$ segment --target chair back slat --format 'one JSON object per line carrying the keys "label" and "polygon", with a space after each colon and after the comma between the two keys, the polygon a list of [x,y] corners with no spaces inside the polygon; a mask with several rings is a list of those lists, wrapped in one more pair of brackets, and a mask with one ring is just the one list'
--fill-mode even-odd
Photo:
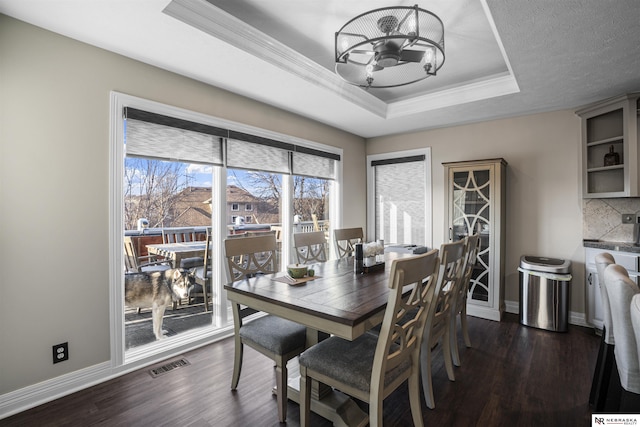
{"label": "chair back slat", "polygon": [[479,250],[480,238],[479,234],[475,234],[467,237],[464,241],[465,243],[463,251],[463,268],[462,277],[456,290],[454,296],[454,316],[461,312],[463,306],[466,302],[469,289],[469,285],[477,259]]}
{"label": "chair back slat", "polygon": [[134,272],[138,272],[138,264],[137,253],[134,246],[133,239],[129,236],[124,236],[124,256],[125,266],[126,272],[132,273]]}
{"label": "chair back slat", "polygon": [[163,229],[163,243],[179,243],[196,241],[196,234],[194,228],[188,227],[190,228],[173,228]]}
{"label": "chair back slat", "polygon": [[334,237],[337,256],[341,259],[352,255],[354,249],[353,244],[363,241],[363,230],[360,226],[356,228],[347,228],[334,230]]}
{"label": "chair back slat", "polygon": [[264,233],[264,235],[250,237],[225,239],[225,256],[227,260],[227,279],[229,284],[242,278],[251,277],[258,273],[268,274],[278,272],[276,251],[277,253],[277,244],[275,235],[271,233]]}
{"label": "chair back slat", "polygon": [[317,262],[327,262],[326,249],[326,240],[324,231],[313,231],[315,232],[301,233],[296,233],[293,235],[294,239],[294,245],[298,263],[307,264]]}

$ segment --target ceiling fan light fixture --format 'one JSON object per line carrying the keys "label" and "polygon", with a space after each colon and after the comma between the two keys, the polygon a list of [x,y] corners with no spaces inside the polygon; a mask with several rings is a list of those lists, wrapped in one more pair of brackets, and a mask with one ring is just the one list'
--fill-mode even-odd
{"label": "ceiling fan light fixture", "polygon": [[442,67],[445,58],[444,49],[444,26],[439,17],[432,13],[415,5],[381,8],[364,13],[347,22],[335,35],[335,51],[336,73],[348,83],[367,88],[384,88],[400,86],[416,82],[434,75]]}

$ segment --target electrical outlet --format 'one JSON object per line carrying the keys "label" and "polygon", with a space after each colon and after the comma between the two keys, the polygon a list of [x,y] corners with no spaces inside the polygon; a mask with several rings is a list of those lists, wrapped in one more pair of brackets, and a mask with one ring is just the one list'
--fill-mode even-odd
{"label": "electrical outlet", "polygon": [[67,342],[55,345],[52,347],[53,351],[53,363],[55,364],[69,359],[68,346],[68,342]]}
{"label": "electrical outlet", "polygon": [[632,224],[636,222],[636,215],[634,214],[622,214],[622,223],[625,224]]}

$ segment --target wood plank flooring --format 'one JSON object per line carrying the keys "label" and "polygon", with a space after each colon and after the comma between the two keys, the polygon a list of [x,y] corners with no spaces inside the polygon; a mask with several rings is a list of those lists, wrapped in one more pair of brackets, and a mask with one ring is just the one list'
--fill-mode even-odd
{"label": "wood plank flooring", "polygon": [[[469,317],[469,325],[473,347],[467,350],[459,339],[462,366],[455,369],[456,382],[448,381],[439,347],[435,349],[433,376],[436,409],[430,410],[422,403],[425,426],[591,426],[591,416],[588,398],[599,342],[592,329],[571,326],[568,333],[557,333],[520,326],[516,315],[507,315],[501,323]],[[149,367],[32,409],[0,421],[1,426],[244,426],[258,427],[278,425],[276,401],[270,390],[275,382],[272,362],[248,347],[245,351],[245,360],[238,390],[234,393],[229,389],[232,367],[233,339],[226,340],[181,355],[191,363],[153,379],[149,373]],[[385,426],[411,426],[412,420],[405,385],[384,401]],[[299,409],[297,404],[289,402],[287,426],[299,426]],[[329,422],[314,415],[313,426],[330,426]]]}

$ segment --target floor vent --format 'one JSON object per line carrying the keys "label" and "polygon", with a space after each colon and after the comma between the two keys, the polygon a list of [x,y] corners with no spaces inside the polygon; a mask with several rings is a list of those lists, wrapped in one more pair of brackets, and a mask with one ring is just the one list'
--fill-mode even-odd
{"label": "floor vent", "polygon": [[150,375],[154,378],[158,377],[178,368],[189,365],[191,364],[185,359],[183,358],[181,359],[169,362],[163,365],[149,370]]}

